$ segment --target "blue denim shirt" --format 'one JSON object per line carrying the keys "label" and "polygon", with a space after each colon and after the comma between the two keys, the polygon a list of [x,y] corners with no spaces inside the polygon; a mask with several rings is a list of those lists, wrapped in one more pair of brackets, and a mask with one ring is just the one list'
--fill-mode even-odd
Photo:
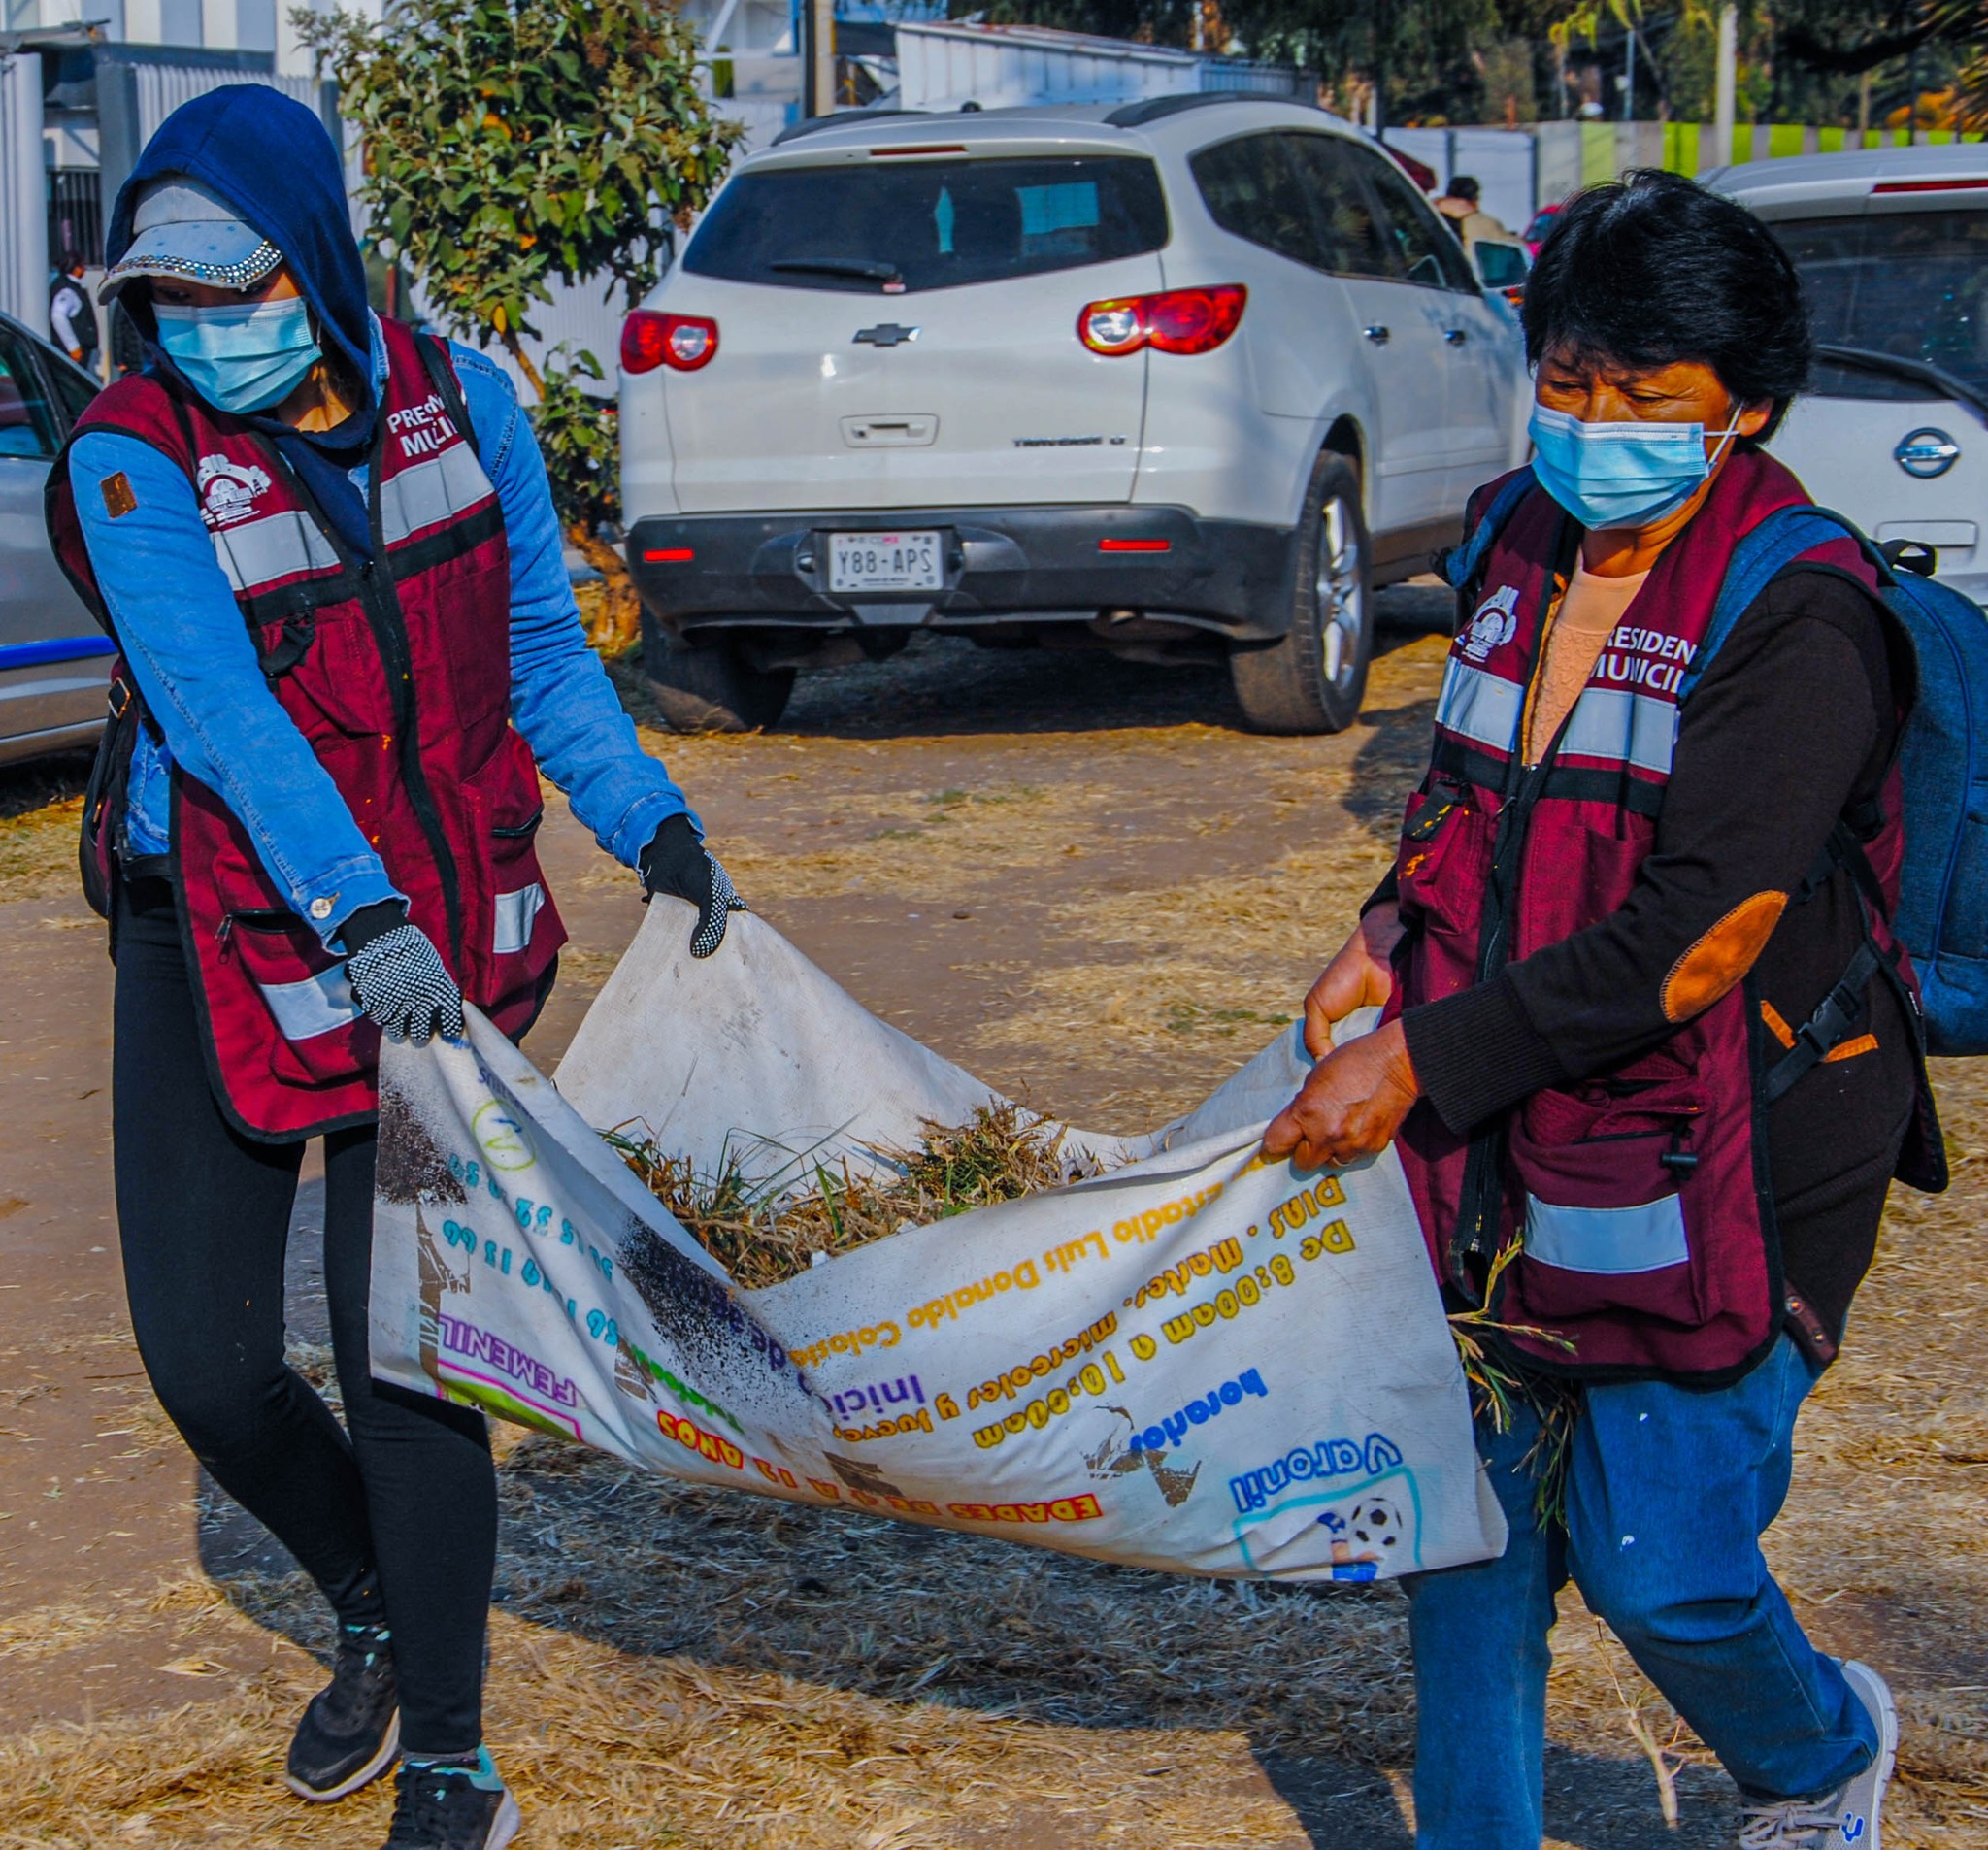
{"label": "blue denim shirt", "polygon": [[[353,910],[401,896],[324,769],[269,688],[188,480],[177,466],[138,438],[93,431],[76,441],[70,465],[80,524],[119,644],[163,742],[142,729],[131,772],[125,832],[135,853],[165,853],[169,844],[169,771],[174,762],[220,795],[248,831],[265,870],[329,945]],[[661,763],[645,753],[599,659],[587,645],[567,574],[543,459],[508,377],[481,354],[450,344],[480,454],[500,500],[510,551],[512,715],[545,770],[605,850],[632,868],[663,820],[689,809]],[[100,490],[105,478],[123,473],[137,506],[113,520]],[[385,380],[386,351],[376,322],[372,335],[376,380]],[[320,897],[333,902],[322,920],[310,909]],[[363,491],[364,465],[351,473]]]}

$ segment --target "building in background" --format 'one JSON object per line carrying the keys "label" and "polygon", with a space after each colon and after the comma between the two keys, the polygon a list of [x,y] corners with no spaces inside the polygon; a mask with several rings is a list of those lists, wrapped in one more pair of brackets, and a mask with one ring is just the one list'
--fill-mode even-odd
{"label": "building in background", "polygon": [[1231,92],[1316,102],[1317,74],[1256,61],[1033,26],[906,19],[895,27],[896,101],[901,109],[942,111],[1048,105],[1092,106],[1182,94]]}
{"label": "building in background", "polygon": [[223,83],[267,83],[315,108],[337,134],[335,91],[313,76],[310,59],[279,14],[279,0],[0,0],[0,309],[46,334],[50,274],[71,250],[84,257],[91,288],[100,276],[105,215],[152,131],[180,103]]}

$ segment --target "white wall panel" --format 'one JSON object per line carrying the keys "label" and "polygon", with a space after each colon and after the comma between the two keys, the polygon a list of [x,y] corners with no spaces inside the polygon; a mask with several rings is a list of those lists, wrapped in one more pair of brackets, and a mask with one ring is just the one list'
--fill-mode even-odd
{"label": "white wall panel", "polygon": [[35,55],[0,57],[0,309],[39,333],[47,334],[48,274],[46,181],[44,173],[41,60]]}

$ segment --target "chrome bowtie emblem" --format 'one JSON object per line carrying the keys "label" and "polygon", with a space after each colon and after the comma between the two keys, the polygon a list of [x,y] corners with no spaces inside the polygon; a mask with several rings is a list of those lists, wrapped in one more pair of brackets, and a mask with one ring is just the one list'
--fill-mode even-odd
{"label": "chrome bowtie emblem", "polygon": [[855,344],[868,344],[881,347],[887,347],[916,340],[920,330],[918,326],[906,326],[892,322],[858,330],[853,338]]}
{"label": "chrome bowtie emblem", "polygon": [[1931,427],[1922,427],[1906,434],[1893,450],[1894,458],[1908,475],[1921,479],[1935,479],[1946,473],[1961,456],[1960,446],[1945,431]]}

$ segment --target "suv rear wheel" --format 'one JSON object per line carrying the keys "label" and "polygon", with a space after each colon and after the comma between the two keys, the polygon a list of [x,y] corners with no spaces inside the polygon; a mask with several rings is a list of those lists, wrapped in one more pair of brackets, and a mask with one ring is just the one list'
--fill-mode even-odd
{"label": "suv rear wheel", "polygon": [[1368,540],[1361,510],[1360,484],[1353,462],[1336,451],[1323,451],[1314,464],[1298,531],[1287,634],[1276,644],[1233,646],[1230,657],[1232,682],[1245,716],[1253,730],[1277,734],[1337,733],[1357,717],[1365,691],[1373,631]]}
{"label": "suv rear wheel", "polygon": [[644,611],[643,672],[662,716],[672,729],[681,732],[741,732],[775,726],[784,710],[796,678],[793,668],[767,670],[752,666],[734,644],[686,644],[673,639]]}

